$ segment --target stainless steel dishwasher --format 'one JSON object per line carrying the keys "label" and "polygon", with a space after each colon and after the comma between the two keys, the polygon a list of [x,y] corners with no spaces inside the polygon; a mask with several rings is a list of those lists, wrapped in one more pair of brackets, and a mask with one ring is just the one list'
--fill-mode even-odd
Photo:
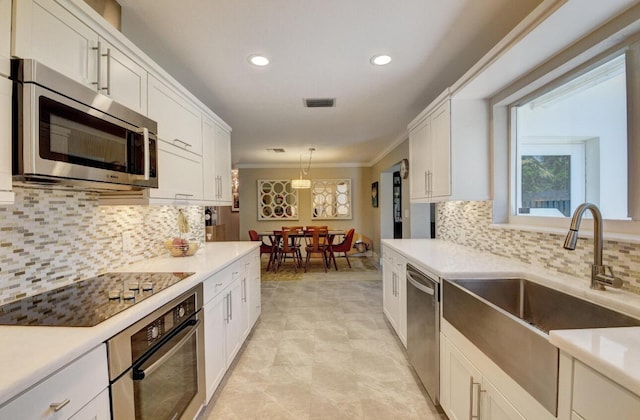
{"label": "stainless steel dishwasher", "polygon": [[440,327],[439,312],[439,305],[440,297],[438,281],[429,277],[411,264],[407,264],[406,272],[407,286],[407,349],[409,360],[424,386],[432,401],[435,405],[439,405],[439,331]]}

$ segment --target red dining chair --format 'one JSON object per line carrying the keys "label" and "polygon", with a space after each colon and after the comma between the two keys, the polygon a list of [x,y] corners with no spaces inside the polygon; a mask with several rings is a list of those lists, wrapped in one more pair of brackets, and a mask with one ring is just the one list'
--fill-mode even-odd
{"label": "red dining chair", "polygon": [[348,230],[342,242],[338,244],[330,246],[330,256],[333,260],[335,269],[338,270],[337,265],[335,257],[335,254],[341,252],[346,259],[350,269],[351,265],[347,253],[350,251],[355,231],[353,228]]}
{"label": "red dining chair", "polygon": [[260,257],[264,254],[269,254],[269,259],[267,267],[267,272],[270,268],[272,263],[275,259],[275,255],[274,253],[275,249],[271,236],[270,239],[271,244],[266,243],[259,238],[257,231],[253,230],[248,231],[251,242],[252,241],[261,241],[260,250]]}

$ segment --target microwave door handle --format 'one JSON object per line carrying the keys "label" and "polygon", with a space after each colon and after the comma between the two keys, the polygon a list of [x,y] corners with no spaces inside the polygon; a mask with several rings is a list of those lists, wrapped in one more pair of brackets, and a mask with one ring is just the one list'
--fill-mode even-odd
{"label": "microwave door handle", "polygon": [[144,139],[144,180],[150,180],[150,149],[149,130],[144,127],[140,129],[139,128],[138,133],[142,134]]}

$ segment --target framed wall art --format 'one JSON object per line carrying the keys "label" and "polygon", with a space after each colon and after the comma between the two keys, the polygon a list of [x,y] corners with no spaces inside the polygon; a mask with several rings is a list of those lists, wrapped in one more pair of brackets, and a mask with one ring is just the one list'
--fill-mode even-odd
{"label": "framed wall art", "polygon": [[312,198],[312,219],[316,220],[321,219],[352,219],[351,184],[351,179],[320,179],[316,180],[312,180],[311,192]]}
{"label": "framed wall art", "polygon": [[372,207],[377,208],[378,206],[378,182],[373,182],[372,184],[371,191]]}
{"label": "framed wall art", "polygon": [[298,190],[291,187],[291,180],[258,180],[257,196],[258,202],[258,220],[299,220],[298,207]]}

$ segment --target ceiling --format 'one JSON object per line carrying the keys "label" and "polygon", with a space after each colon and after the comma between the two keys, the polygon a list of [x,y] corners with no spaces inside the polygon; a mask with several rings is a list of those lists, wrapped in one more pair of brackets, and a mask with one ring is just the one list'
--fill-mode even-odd
{"label": "ceiling", "polygon": [[[122,7],[122,32],[232,127],[232,159],[235,167],[298,164],[301,154],[307,159],[309,147],[314,147],[313,163],[329,165],[369,165],[406,137],[406,125],[440,93],[454,82],[542,0],[403,0],[398,2],[386,0],[269,0],[189,0],[159,4],[156,0],[118,0]],[[334,108],[304,108],[302,98],[337,98]],[[249,63],[248,57],[254,54],[266,55],[270,60],[269,66],[258,68]],[[394,61],[381,67],[370,64],[371,57],[381,53],[389,54]],[[286,153],[274,153],[267,148],[284,148]]]}

